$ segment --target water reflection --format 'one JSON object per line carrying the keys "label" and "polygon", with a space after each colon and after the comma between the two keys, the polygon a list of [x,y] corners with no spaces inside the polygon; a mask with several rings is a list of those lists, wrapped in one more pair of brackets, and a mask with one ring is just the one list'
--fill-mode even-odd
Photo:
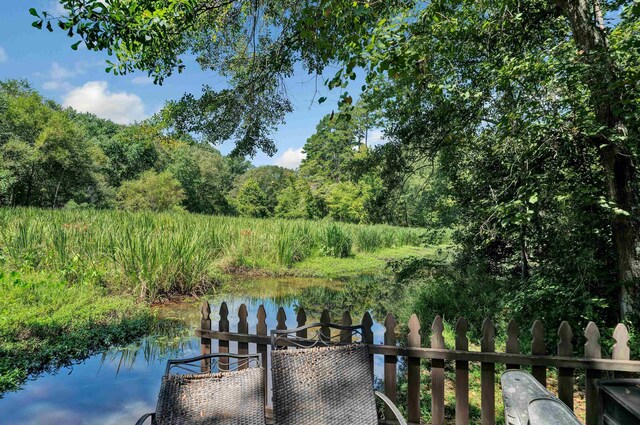
{"label": "water reflection", "polygon": [[[72,367],[62,369],[57,374],[47,374],[27,383],[22,391],[7,394],[0,401],[0,424],[55,425],[131,424],[144,413],[155,410],[155,404],[161,378],[167,359],[194,356],[200,353],[199,340],[191,336],[200,323],[199,301],[191,300],[186,302],[167,304],[158,308],[158,314],[165,319],[153,334],[133,344],[93,356]],[[258,306],[265,304],[268,328],[275,328],[277,308],[281,306],[285,309],[288,327],[295,327],[297,310],[304,306],[309,321],[317,321],[323,309],[328,309],[334,321],[338,321],[344,311],[351,310],[355,324],[365,311],[371,311],[374,319],[373,331],[376,342],[382,342],[384,329],[381,324],[388,309],[398,308],[402,290],[388,280],[377,277],[365,277],[347,282],[326,281],[311,279],[252,279],[232,282],[208,297],[214,311],[211,318],[216,329],[219,318],[218,309],[223,299],[228,305],[231,331],[237,330],[237,310],[243,302],[248,308],[250,333],[256,330]],[[382,371],[382,358],[376,359],[375,372],[379,376]],[[233,353],[237,348],[233,342],[230,347]]]}

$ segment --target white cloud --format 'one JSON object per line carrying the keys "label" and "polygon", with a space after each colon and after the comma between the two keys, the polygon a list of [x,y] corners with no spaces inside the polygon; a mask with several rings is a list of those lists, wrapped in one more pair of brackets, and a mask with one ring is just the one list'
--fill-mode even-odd
{"label": "white cloud", "polygon": [[109,119],[120,124],[129,124],[146,118],[144,104],[141,98],[135,94],[124,92],[112,92],[108,90],[108,83],[105,81],[93,81],[85,83],[82,87],[75,88],[63,97],[63,106],[67,107],[71,107],[78,111],[92,113],[99,117]]}
{"label": "white cloud", "polygon": [[87,63],[81,62],[77,62],[72,69],[63,66],[56,62],[53,62],[48,72],[44,74],[38,73],[35,75],[45,78],[46,80],[43,84],[43,88],[46,90],[61,90],[70,91],[73,87],[67,80],[69,79],[85,73],[88,67]]}
{"label": "white cloud", "polygon": [[4,62],[8,60],[8,56],[5,49],[4,48],[0,46],[0,63]]}
{"label": "white cloud", "polygon": [[61,3],[57,0],[52,0],[47,10],[47,12],[49,12],[56,16],[64,16],[68,15],[68,12]]}
{"label": "white cloud", "polygon": [[63,91],[71,91],[74,87],[69,83],[65,81],[57,81],[51,80],[49,81],[45,81],[43,84],[43,89],[45,90],[58,91],[58,90]]}
{"label": "white cloud", "polygon": [[146,76],[139,76],[134,78],[130,81],[134,84],[141,85],[146,85],[153,84],[153,79]]}
{"label": "white cloud", "polygon": [[282,167],[287,168],[294,169],[299,167],[302,161],[302,160],[306,158],[306,153],[304,153],[302,148],[297,149],[289,148],[284,152],[275,160],[275,164]]}

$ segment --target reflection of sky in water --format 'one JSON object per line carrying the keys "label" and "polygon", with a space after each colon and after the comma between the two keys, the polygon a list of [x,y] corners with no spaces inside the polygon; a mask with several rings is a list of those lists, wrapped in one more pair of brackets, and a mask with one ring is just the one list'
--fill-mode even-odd
{"label": "reflection of sky in water", "polygon": [[[154,411],[161,378],[167,358],[198,356],[200,349],[198,339],[192,338],[176,350],[155,350],[149,355],[149,345],[153,346],[153,340],[144,348],[132,353],[131,349],[125,353],[114,350],[107,353],[93,356],[80,364],[60,370],[57,374],[47,374],[25,384],[24,389],[18,392],[6,394],[0,401],[0,424],[51,425],[103,425],[132,424],[144,413]],[[286,312],[288,328],[296,327],[297,298],[290,296],[284,297],[269,293],[240,295],[238,290],[230,293],[217,295],[211,303],[213,327],[217,330],[218,312],[221,299],[227,300],[231,332],[237,330],[238,317],[237,312],[242,303],[246,304],[248,311],[249,332],[254,334],[257,321],[257,312],[260,304],[264,304],[267,315],[268,330],[276,327],[276,315],[278,307],[282,305]],[[164,307],[165,313],[172,313],[188,321],[193,328],[199,325],[198,304],[190,303],[186,306]],[[375,342],[382,343],[384,332],[382,324],[374,321],[373,329]],[[375,356],[374,372],[381,379],[383,371],[383,356]],[[237,343],[231,343],[230,352],[237,352]],[[318,317],[308,316],[308,322],[317,321]],[[249,350],[255,353],[255,345],[250,343]],[[354,323],[359,323],[360,317],[354,317]],[[212,349],[216,350],[218,345],[214,342]],[[339,317],[334,317],[333,321],[339,321]],[[187,307],[190,314],[184,314]]]}

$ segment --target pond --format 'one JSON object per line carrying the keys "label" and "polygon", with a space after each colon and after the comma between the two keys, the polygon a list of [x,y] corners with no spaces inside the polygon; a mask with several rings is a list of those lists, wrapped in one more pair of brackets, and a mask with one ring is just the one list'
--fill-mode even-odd
{"label": "pond", "polygon": [[[200,300],[190,300],[179,303],[168,303],[158,307],[159,316],[171,319],[173,324],[136,343],[95,355],[71,367],[62,369],[54,374],[46,374],[26,383],[21,391],[6,394],[0,401],[0,424],[51,425],[98,425],[132,424],[143,414],[154,410],[161,378],[167,359],[195,356],[200,352],[199,340],[191,336],[200,323]],[[286,311],[288,328],[296,327],[297,308],[305,307],[309,321],[316,321],[324,308],[329,310],[334,321],[338,321],[345,310],[352,311],[354,323],[358,323],[365,311],[370,311],[374,320],[373,332],[376,342],[383,340],[384,328],[381,323],[387,311],[398,307],[404,291],[389,279],[379,276],[365,276],[345,282],[291,278],[282,279],[268,278],[240,279],[225,285],[214,294],[208,295],[213,311],[212,320],[215,324],[219,318],[217,310],[223,300],[228,304],[231,331],[237,330],[237,312],[240,304],[247,304],[250,332],[255,330],[257,309],[262,303],[266,310],[269,329],[275,328],[277,310],[281,305]],[[378,377],[382,372],[381,359],[376,359],[375,372]]]}

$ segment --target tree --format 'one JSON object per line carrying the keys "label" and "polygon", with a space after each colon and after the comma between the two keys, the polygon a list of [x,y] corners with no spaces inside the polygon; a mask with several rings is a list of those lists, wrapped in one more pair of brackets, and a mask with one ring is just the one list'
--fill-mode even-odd
{"label": "tree", "polygon": [[59,207],[65,204],[68,200],[77,198],[80,202],[97,195],[100,190],[92,155],[87,141],[78,127],[52,103],[44,100],[24,82],[8,81],[0,83],[0,130],[0,157],[2,161],[0,172],[5,176],[0,194],[0,200],[6,205],[19,205]]}
{"label": "tree", "polygon": [[301,219],[306,219],[321,218],[324,216],[318,204],[319,200],[315,198],[307,181],[300,177],[292,178],[289,185],[280,192],[277,197],[278,203],[275,210],[275,216],[280,218]]}
{"label": "tree", "polygon": [[104,172],[107,176],[111,186],[118,187],[123,181],[135,179],[144,172],[159,166],[160,155],[159,142],[163,137],[158,128],[147,124],[138,124],[123,129],[112,137],[102,138],[98,141],[100,147],[108,159]]}
{"label": "tree", "polygon": [[332,114],[325,116],[316,127],[316,132],[305,143],[303,150],[306,155],[300,167],[300,174],[317,184],[326,181],[336,183],[349,179],[349,165],[354,158],[359,147],[365,143],[368,122],[366,120],[368,113],[365,108],[360,106],[356,108],[344,108],[342,113]]}
{"label": "tree", "polygon": [[239,197],[242,190],[248,181],[252,181],[250,186],[257,185],[260,189],[264,196],[260,202],[261,208],[264,207],[264,217],[273,217],[278,203],[278,196],[281,191],[287,187],[294,176],[294,171],[278,166],[260,166],[248,170],[243,174],[236,178],[229,196],[233,199]]}
{"label": "tree", "polygon": [[249,178],[242,183],[234,200],[235,206],[240,215],[250,217],[264,218],[269,216],[269,199],[256,180]]}
{"label": "tree", "polygon": [[228,213],[230,208],[225,195],[228,190],[227,183],[229,171],[227,164],[222,155],[214,149],[205,145],[190,145],[182,143],[170,152],[170,162],[167,169],[180,183],[185,193],[184,207],[189,211],[193,212],[211,214],[221,214]]}
{"label": "tree", "polygon": [[179,182],[175,179],[171,173],[167,172],[156,173],[155,171],[150,170],[143,173],[138,179],[123,182],[118,190],[117,197],[119,206],[123,209],[132,211],[149,210],[157,212],[175,210],[180,210],[182,201],[185,199],[185,194]]}
{"label": "tree", "polygon": [[[89,49],[114,51],[119,61],[111,67],[116,74],[142,68],[161,80],[183,66],[178,57],[189,49],[206,69],[228,76],[234,91],[201,98],[208,108],[204,122],[213,123],[233,104],[242,104],[241,117],[232,117],[243,131],[240,147],[247,152],[248,145],[270,149],[265,133],[286,112],[279,81],[290,74],[294,63],[301,62],[310,73],[320,74],[330,62],[341,67],[326,83],[329,88],[345,88],[360,67],[367,75],[364,93],[383,109],[387,128],[403,149],[450,158],[457,145],[480,143],[489,152],[494,149],[516,149],[518,158],[508,158],[504,168],[512,171],[505,194],[513,198],[487,196],[476,201],[509,213],[518,222],[522,270],[526,270],[530,209],[539,219],[544,216],[531,207],[535,192],[527,163],[540,146],[571,144],[563,165],[580,170],[587,161],[575,154],[595,155],[597,162],[588,165],[597,170],[593,180],[573,191],[594,198],[592,204],[608,211],[610,235],[617,273],[620,313],[627,317],[633,309],[640,280],[637,184],[634,166],[639,135],[638,89],[638,4],[631,0],[539,0],[486,2],[442,0],[427,3],[407,1],[366,2],[339,0],[312,2],[281,0],[251,8],[245,1],[203,3],[181,0],[169,2],[133,0],[106,8],[98,1],[60,0],[71,13],[60,21],[61,27],[80,36]],[[342,92],[340,105],[352,105],[353,96]],[[38,15],[35,26],[43,27],[50,17]],[[276,94],[280,95],[271,107],[265,101]],[[620,18],[604,21],[607,13],[616,14]],[[592,207],[595,223],[601,212]],[[490,162],[490,154],[475,159]],[[486,218],[493,222],[498,215],[491,213]]]}

